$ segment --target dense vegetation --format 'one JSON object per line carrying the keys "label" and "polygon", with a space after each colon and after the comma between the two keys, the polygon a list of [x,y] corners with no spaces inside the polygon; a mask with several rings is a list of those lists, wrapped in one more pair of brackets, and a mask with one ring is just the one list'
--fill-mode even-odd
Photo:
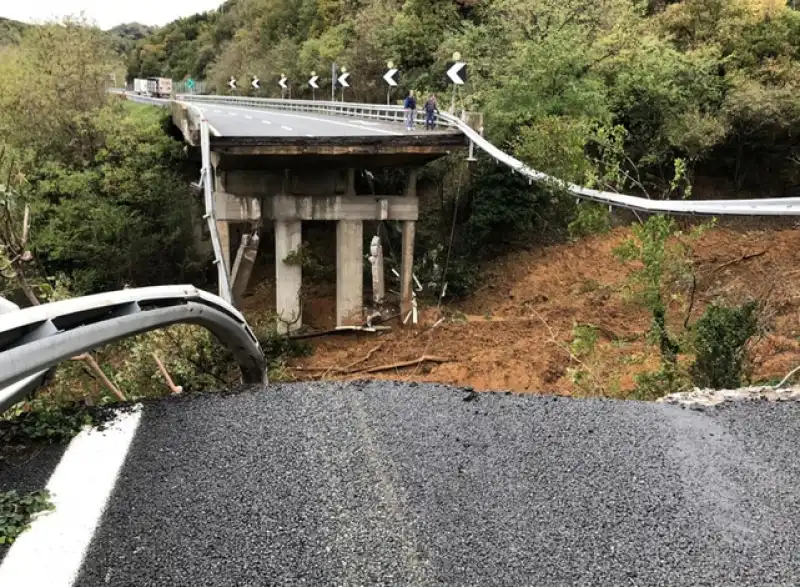
{"label": "dense vegetation", "polygon": [[29,26],[20,22],[1,17],[0,18],[0,46],[5,45],[18,44],[23,33]]}
{"label": "dense vegetation", "polygon": [[[389,59],[402,69],[401,90],[447,91],[444,71],[453,51],[459,51],[470,66],[471,78],[462,98],[464,106],[486,112],[488,133],[496,140],[509,142],[518,155],[541,168],[573,180],[659,195],[670,187],[676,157],[686,160],[690,172],[731,180],[714,185],[730,194],[748,188],[781,192],[800,182],[793,138],[800,128],[800,109],[796,97],[800,80],[800,15],[783,0],[599,0],[457,0],[434,2],[407,0],[231,0],[219,10],[176,21],[138,43],[128,63],[128,77],[159,74],[208,78],[214,91],[225,92],[229,75],[244,79],[254,74],[267,81],[285,72],[295,83],[295,96],[310,93],[305,83],[311,71],[328,72],[333,61],[353,71],[351,100],[385,101],[385,86],[381,78]],[[611,175],[603,172],[603,151],[625,163]],[[262,93],[278,95],[278,85],[266,82]]]}
{"label": "dense vegetation", "polygon": [[[162,131],[164,113],[114,100],[106,91],[116,58],[107,36],[78,22],[69,22],[64,26],[31,27],[17,47],[5,47],[0,62],[0,137],[6,148],[4,163],[8,189],[14,189],[17,202],[8,201],[5,232],[21,230],[23,205],[30,207],[29,263],[17,264],[17,270],[29,278],[65,276],[75,294],[138,285],[179,282],[190,277],[197,258],[192,249],[192,205],[186,179],[181,174],[184,156],[181,146]],[[37,295],[45,296],[48,288],[40,282]]]}

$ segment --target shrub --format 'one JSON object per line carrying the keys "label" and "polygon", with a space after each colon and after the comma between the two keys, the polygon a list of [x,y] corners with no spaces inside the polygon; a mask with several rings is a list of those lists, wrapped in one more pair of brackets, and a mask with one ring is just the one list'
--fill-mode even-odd
{"label": "shrub", "polygon": [[758,305],[752,301],[737,307],[727,307],[715,304],[710,305],[693,327],[693,339],[696,355],[696,359],[690,369],[690,374],[695,385],[699,387],[718,389],[741,387],[743,378],[749,375],[750,364],[747,349],[748,343],[758,330]]}
{"label": "shrub", "polygon": [[572,330],[573,341],[570,347],[571,352],[577,357],[587,356],[593,352],[599,339],[599,332],[596,326],[588,324],[581,324],[575,323]]}
{"label": "shrub", "polygon": [[583,203],[577,207],[577,212],[574,219],[568,225],[568,230],[569,234],[572,239],[577,239],[581,237],[607,233],[611,227],[611,221],[608,207],[600,204],[590,203]]}
{"label": "shrub", "polygon": [[684,391],[689,385],[689,381],[688,377],[682,369],[677,365],[665,361],[659,371],[642,373],[635,378],[636,386],[632,395],[632,399],[647,401],[651,401],[670,394]]}

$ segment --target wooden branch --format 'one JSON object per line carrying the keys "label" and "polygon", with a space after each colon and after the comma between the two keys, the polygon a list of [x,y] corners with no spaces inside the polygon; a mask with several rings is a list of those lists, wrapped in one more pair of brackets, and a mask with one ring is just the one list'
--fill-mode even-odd
{"label": "wooden branch", "polygon": [[363,373],[372,374],[391,370],[404,368],[419,365],[426,362],[441,363],[451,362],[451,359],[433,356],[425,355],[418,359],[379,366],[359,371],[351,372],[351,374],[356,373]]}
{"label": "wooden branch", "polygon": [[692,271],[692,287],[690,295],[690,302],[685,316],[684,325],[684,329],[688,329],[691,315],[695,303],[695,299],[697,284],[696,274]]}
{"label": "wooden branch", "polygon": [[385,344],[382,342],[370,350],[365,357],[357,360],[342,368],[335,368],[332,366],[325,369],[323,374],[319,378],[324,380],[332,372],[341,375],[346,375],[352,373],[354,367],[367,361]]}
{"label": "wooden branch", "polygon": [[31,304],[33,306],[39,306],[41,304],[24,275],[22,267],[13,269],[18,282],[25,296]]}
{"label": "wooden branch", "polygon": [[107,377],[95,360],[90,354],[87,353],[71,358],[75,361],[81,361],[87,364],[90,368],[100,379],[105,386],[116,395],[117,398],[121,401],[126,402],[127,398],[123,394]]}
{"label": "wooden branch", "polygon": [[29,236],[30,224],[30,206],[26,204],[24,210],[23,227],[21,240],[20,244],[20,248],[24,251],[27,246]]}
{"label": "wooden branch", "polygon": [[799,370],[800,372],[800,366],[798,366],[786,375],[783,380],[774,387],[775,389],[779,389],[783,387]]}
{"label": "wooden branch", "polygon": [[720,265],[714,269],[714,273],[727,267],[747,260],[765,255],[768,251],[764,250],[759,252],[755,253],[746,254],[736,259],[727,262]]}
{"label": "wooden branch", "polygon": [[154,351],[152,355],[158,366],[160,371],[164,377],[166,381],[168,386],[173,394],[178,394],[182,393],[183,389],[181,386],[176,386],[174,382],[160,359]]}
{"label": "wooden branch", "polygon": [[353,368],[360,364],[367,362],[375,353],[383,347],[384,343],[383,342],[370,349],[364,357],[353,362],[337,371],[345,372],[349,372],[353,370]]}

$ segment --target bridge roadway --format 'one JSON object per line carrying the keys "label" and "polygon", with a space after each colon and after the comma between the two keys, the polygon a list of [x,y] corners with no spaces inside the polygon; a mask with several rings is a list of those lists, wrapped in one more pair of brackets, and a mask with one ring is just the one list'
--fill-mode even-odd
{"label": "bridge roadway", "polygon": [[210,123],[212,134],[218,137],[302,137],[310,138],[321,137],[371,137],[417,135],[449,135],[454,133],[445,131],[426,131],[418,126],[413,131],[409,131],[401,124],[396,123],[299,112],[291,112],[222,104],[207,104],[197,103],[195,105]]}
{"label": "bridge roadway", "polygon": [[78,437],[67,450],[32,448],[9,461],[0,459],[0,490],[42,487],[49,475],[56,509],[36,520],[0,563],[0,585],[12,587],[339,585],[709,585],[800,585],[800,461],[795,457],[800,430],[800,404],[755,402],[699,411],[658,404],[473,393],[426,384],[357,383],[294,384],[222,394],[192,395],[147,403],[140,412],[125,413],[107,430]]}

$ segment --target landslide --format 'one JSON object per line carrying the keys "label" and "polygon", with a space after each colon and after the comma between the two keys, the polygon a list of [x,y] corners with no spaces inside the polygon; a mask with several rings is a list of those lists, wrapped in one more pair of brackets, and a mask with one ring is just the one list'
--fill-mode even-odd
{"label": "landslide", "polygon": [[[569,351],[575,324],[592,324],[600,334],[590,366],[602,386],[593,393],[624,397],[635,388],[635,375],[658,368],[658,349],[645,340],[650,321],[647,311],[626,295],[627,277],[632,268],[618,261],[612,251],[630,235],[630,228],[618,228],[607,234],[587,238],[576,242],[511,254],[483,268],[481,284],[470,299],[442,308],[423,308],[418,326],[402,328],[395,324],[389,333],[330,336],[312,340],[313,355],[293,360],[287,367],[287,377],[302,380],[371,378],[448,383],[483,390],[506,390],[537,393],[586,394],[588,390],[576,387],[569,369],[580,367]],[[757,298],[766,301],[763,319],[768,331],[753,344],[754,381],[770,381],[783,376],[800,362],[798,307],[800,303],[800,268],[797,263],[800,246],[800,231],[793,228],[749,227],[716,228],[703,235],[694,247],[691,259],[697,283],[690,321],[696,320],[713,300],[734,304]],[[316,326],[330,325],[334,315],[335,297],[323,289],[313,292],[307,318]],[[689,303],[685,294],[672,296],[670,327],[681,329]],[[370,368],[416,360],[425,355],[448,359],[443,363],[425,362],[414,366],[367,374]],[[247,301],[250,307],[264,306],[258,294]],[[265,289],[267,298],[275,290]]]}

